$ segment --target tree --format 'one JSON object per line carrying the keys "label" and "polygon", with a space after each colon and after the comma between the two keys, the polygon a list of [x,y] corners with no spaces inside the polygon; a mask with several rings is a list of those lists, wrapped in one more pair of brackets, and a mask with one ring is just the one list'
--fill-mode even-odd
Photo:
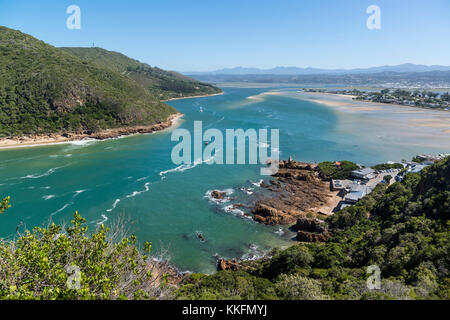
{"label": "tree", "polygon": [[0,202],[0,215],[4,213],[7,209],[11,207],[9,204],[10,198],[9,196],[5,198]]}

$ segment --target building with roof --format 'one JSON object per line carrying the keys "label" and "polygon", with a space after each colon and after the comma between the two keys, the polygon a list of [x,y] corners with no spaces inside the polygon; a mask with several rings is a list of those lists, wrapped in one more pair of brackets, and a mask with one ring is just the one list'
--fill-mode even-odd
{"label": "building with roof", "polygon": [[373,178],[375,175],[375,170],[374,170],[371,168],[363,168],[356,170],[352,171],[352,175],[357,178],[367,180]]}

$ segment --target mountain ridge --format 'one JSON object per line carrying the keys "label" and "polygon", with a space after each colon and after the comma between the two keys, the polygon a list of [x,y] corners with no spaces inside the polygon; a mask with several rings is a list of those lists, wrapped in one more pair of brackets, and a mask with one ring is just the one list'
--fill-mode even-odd
{"label": "mountain ridge", "polygon": [[184,72],[184,74],[189,75],[248,75],[252,74],[265,75],[308,75],[331,74],[355,74],[389,72],[419,72],[442,71],[450,71],[450,66],[432,65],[424,65],[408,63],[396,65],[388,65],[365,68],[341,69],[330,69],[306,67],[304,68],[292,66],[278,66],[270,69],[250,68],[240,66],[232,68],[225,68],[217,70],[204,72]]}
{"label": "mountain ridge", "polygon": [[209,84],[195,80],[174,71],[167,71],[157,67],[153,67],[148,64],[129,57],[121,53],[96,47],[61,47],[61,49],[86,61],[93,63],[105,68],[118,72],[131,78],[140,84],[156,97],[161,100],[167,100],[177,98],[184,98],[192,96],[215,94],[222,92],[221,90]]}

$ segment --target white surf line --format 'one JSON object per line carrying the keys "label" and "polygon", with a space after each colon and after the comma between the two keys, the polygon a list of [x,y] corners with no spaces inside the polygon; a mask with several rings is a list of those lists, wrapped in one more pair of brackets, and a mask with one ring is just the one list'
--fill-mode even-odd
{"label": "white surf line", "polygon": [[131,198],[136,196],[145,192],[147,192],[151,189],[149,188],[150,182],[146,182],[148,183],[145,183],[144,187],[145,189],[141,191],[135,191],[131,194],[126,196],[126,198]]}
{"label": "white surf line", "polygon": [[74,194],[71,199],[70,202],[66,203],[63,207],[50,214],[52,216],[53,216],[60,212],[64,210],[68,207],[74,204],[73,200],[80,194],[88,190],[89,189],[82,189],[84,190],[79,190],[74,192]]}

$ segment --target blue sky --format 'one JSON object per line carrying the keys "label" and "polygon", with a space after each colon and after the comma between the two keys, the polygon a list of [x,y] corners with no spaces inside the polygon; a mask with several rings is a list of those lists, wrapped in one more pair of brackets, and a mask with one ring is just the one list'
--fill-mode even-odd
{"label": "blue sky", "polygon": [[[177,71],[205,71],[238,66],[268,68],[279,66],[289,66],[331,68],[353,68],[406,63],[450,65],[450,0],[369,0],[257,0],[144,0],[129,0],[125,1],[111,0],[42,0],[38,1],[14,0],[0,0],[0,25],[20,30],[55,46],[96,46],[120,52],[149,64]],[[66,29],[66,8],[73,3],[81,8],[81,30]],[[369,30],[366,26],[366,7],[375,4],[381,8],[381,30]]]}

